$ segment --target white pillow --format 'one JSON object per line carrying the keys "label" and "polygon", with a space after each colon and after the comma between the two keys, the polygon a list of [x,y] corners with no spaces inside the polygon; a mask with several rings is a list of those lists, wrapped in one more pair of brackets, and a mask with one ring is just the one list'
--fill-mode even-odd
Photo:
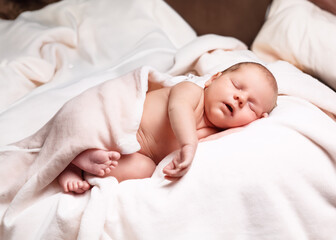
{"label": "white pillow", "polygon": [[270,8],[269,14],[262,28],[258,34],[252,46],[252,50],[263,60],[267,62],[271,62],[277,60],[284,60],[291,63],[300,69],[318,78],[336,91],[336,16],[328,12],[321,9],[312,3],[306,0],[274,0]]}

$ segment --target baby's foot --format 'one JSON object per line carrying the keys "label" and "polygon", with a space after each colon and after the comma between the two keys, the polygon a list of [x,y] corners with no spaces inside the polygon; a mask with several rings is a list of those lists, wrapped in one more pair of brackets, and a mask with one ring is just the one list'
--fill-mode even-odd
{"label": "baby's foot", "polygon": [[64,192],[72,192],[80,194],[90,189],[90,187],[89,183],[81,178],[81,169],[80,169],[75,166],[71,164],[58,176],[58,181],[61,187],[63,188]]}
{"label": "baby's foot", "polygon": [[72,162],[75,165],[81,169],[85,171],[94,175],[101,176],[103,176],[110,173],[112,169],[116,167],[121,156],[119,152],[113,151],[109,151],[97,149],[90,149],[83,152],[76,157]]}

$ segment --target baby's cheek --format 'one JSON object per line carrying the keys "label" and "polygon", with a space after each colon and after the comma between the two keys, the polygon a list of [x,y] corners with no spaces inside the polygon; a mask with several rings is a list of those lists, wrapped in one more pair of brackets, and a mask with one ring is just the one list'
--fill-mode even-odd
{"label": "baby's cheek", "polygon": [[254,112],[247,111],[243,111],[241,115],[239,120],[241,125],[245,125],[250,123],[258,119],[257,118],[257,117]]}

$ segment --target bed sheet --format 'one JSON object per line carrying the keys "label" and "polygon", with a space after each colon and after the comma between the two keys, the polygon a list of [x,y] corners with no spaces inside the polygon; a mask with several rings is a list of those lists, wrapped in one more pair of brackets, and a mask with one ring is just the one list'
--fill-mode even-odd
{"label": "bed sheet", "polygon": [[[277,78],[280,94],[277,106],[268,118],[255,121],[239,132],[211,141],[200,143],[191,170],[179,181],[173,184],[163,178],[162,169],[172,156],[167,156],[158,166],[152,178],[126,181],[119,184],[114,178],[87,178],[94,187],[83,195],[63,194],[55,181],[51,183],[25,205],[24,200],[31,192],[23,193],[11,202],[4,202],[5,196],[0,191],[1,215],[0,239],[213,239],[334,239],[336,235],[336,189],[335,161],[336,157],[336,123],[320,109],[336,114],[336,94],[330,88],[286,62],[280,61],[267,65]],[[120,2],[107,0],[75,1],[59,2],[37,12],[25,13],[13,22],[0,22],[2,35],[0,41],[8,41],[21,31],[36,29],[38,38],[28,44],[14,43],[7,50],[0,43],[2,57],[8,61],[2,64],[1,72],[14,67],[7,63],[15,61],[23,56],[30,71],[41,70],[35,60],[45,62],[54,69],[54,74],[47,82],[36,88],[25,89],[18,101],[18,94],[5,106],[0,114],[0,145],[4,145],[30,135],[43,126],[65,102],[88,88],[121,75],[143,65],[153,66],[161,72],[176,76],[190,72],[201,75],[214,73],[240,61],[263,62],[242,43],[234,38],[211,35],[196,37],[192,29],[162,1],[156,0],[139,1],[131,0]],[[48,47],[47,56],[39,52],[49,35],[58,37],[64,29],[78,37],[76,47],[67,47],[56,41]],[[143,23],[126,32],[136,20]],[[6,159],[1,157],[0,168],[5,166]],[[82,36],[79,26],[86,26]],[[7,180],[0,176],[2,185]],[[17,81],[14,88],[21,88]],[[26,74],[24,78],[20,79],[31,80]],[[1,151],[9,150],[4,146]],[[131,5],[134,11],[128,11]],[[11,30],[15,26],[16,34]]]}
{"label": "bed sheet", "polygon": [[144,3],[137,1],[129,0],[121,4],[117,1],[81,1],[69,0],[50,5],[43,9],[38,11],[22,13],[15,21],[0,21],[0,28],[1,35],[0,42],[1,63],[0,68],[0,145],[4,145],[21,139],[37,131],[67,100],[92,86],[111,78],[122,75],[143,65],[150,65],[161,71],[166,71],[174,62],[174,55],[177,49],[196,37],[194,31],[165,2],[158,0],[149,0]]}

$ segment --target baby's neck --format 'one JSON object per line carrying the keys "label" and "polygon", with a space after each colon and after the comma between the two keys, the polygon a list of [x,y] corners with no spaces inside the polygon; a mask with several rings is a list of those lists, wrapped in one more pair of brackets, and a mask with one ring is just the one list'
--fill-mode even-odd
{"label": "baby's neck", "polygon": [[196,125],[197,130],[203,128],[210,128],[219,129],[209,121],[204,112],[203,115],[199,122],[197,123],[197,127]]}

